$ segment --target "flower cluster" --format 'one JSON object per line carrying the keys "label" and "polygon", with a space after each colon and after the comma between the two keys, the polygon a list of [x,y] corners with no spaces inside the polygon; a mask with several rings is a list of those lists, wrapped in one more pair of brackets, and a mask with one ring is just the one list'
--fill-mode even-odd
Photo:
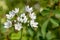
{"label": "flower cluster", "polygon": [[26,6],[26,10],[29,14],[30,19],[31,18],[30,22],[30,26],[33,27],[38,27],[37,24],[38,26],[38,22],[35,22],[36,16],[34,12],[33,13],[33,8],[31,7],[30,9],[29,6]]}
{"label": "flower cluster", "polygon": [[38,22],[35,22],[36,16],[37,15],[33,12],[33,8],[31,7],[30,9],[29,6],[26,6],[25,9],[26,12],[28,12],[28,14],[31,20],[27,20],[30,19],[25,15],[27,14],[23,13],[22,14],[17,16],[16,18],[17,19],[12,21],[14,21],[14,25],[13,23],[10,19],[11,19],[19,12],[19,8],[15,8],[15,10],[10,11],[9,14],[6,14],[7,20],[4,24],[4,28],[8,28],[12,27],[12,23],[14,26],[15,30],[19,30],[17,31],[22,30],[20,29],[24,27],[22,26],[23,24],[21,23],[26,23],[31,24],[28,26],[34,27],[38,27],[37,24],[38,26]]}

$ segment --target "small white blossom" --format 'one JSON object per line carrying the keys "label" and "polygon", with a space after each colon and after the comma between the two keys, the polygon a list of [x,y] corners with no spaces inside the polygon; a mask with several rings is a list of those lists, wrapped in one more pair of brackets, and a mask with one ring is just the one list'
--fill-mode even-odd
{"label": "small white blossom", "polygon": [[6,20],[8,21],[4,23],[4,28],[10,28],[12,24],[12,22],[8,20]]}
{"label": "small white blossom", "polygon": [[10,11],[9,14],[6,14],[7,19],[11,19],[15,16],[16,15],[14,14],[19,12],[19,8],[15,8],[15,10]]}
{"label": "small white blossom", "polygon": [[26,12],[32,13],[31,12],[33,11],[32,6],[30,9],[29,6],[26,6],[25,8]]}
{"label": "small white blossom", "polygon": [[30,23],[31,27],[39,27],[37,25],[39,24],[33,20],[31,20]]}
{"label": "small white blossom", "polygon": [[11,19],[11,15],[7,14],[6,15],[7,19]]}
{"label": "small white blossom", "polygon": [[12,11],[9,11],[9,15],[14,15],[16,14]]}
{"label": "small white blossom", "polygon": [[17,19],[19,22],[26,23],[27,22],[27,18],[25,14],[26,13],[24,13],[19,16],[21,17],[17,17]]}
{"label": "small white blossom", "polygon": [[33,13],[35,12],[31,13],[30,12],[29,16],[32,20],[36,19],[36,15]]}
{"label": "small white blossom", "polygon": [[27,21],[27,18],[24,12],[22,15],[21,13],[21,18],[22,18],[24,23],[28,22]]}
{"label": "small white blossom", "polygon": [[23,19],[21,17],[17,17],[17,21],[22,22],[23,22]]}
{"label": "small white blossom", "polygon": [[15,10],[10,11],[14,13],[15,13]]}
{"label": "small white blossom", "polygon": [[7,19],[12,19],[15,15],[15,13],[10,11],[9,14],[6,14]]}
{"label": "small white blossom", "polygon": [[26,16],[24,12],[23,14],[20,15],[20,17],[22,17]]}
{"label": "small white blossom", "polygon": [[15,13],[13,12],[9,12],[9,15],[13,17],[15,16]]}
{"label": "small white blossom", "polygon": [[18,13],[19,12],[19,8],[15,8],[15,13]]}
{"label": "small white blossom", "polygon": [[22,24],[20,23],[18,23],[13,26],[15,26],[15,30],[19,30],[18,31],[22,29]]}
{"label": "small white blossom", "polygon": [[11,11],[11,12],[16,13],[20,12],[19,11],[19,8],[14,8],[16,9]]}

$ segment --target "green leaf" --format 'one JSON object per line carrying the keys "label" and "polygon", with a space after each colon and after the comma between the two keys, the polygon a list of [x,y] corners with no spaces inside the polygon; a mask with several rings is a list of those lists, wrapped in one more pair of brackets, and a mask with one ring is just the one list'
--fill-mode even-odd
{"label": "green leaf", "polygon": [[44,1],[46,0],[38,0],[41,6],[43,7],[47,7],[47,4],[48,0]]}
{"label": "green leaf", "polygon": [[42,35],[41,34],[39,31],[36,36],[36,40],[40,40],[40,38],[38,38]]}
{"label": "green leaf", "polygon": [[55,35],[50,31],[48,31],[47,35],[46,33],[46,38],[49,40],[53,39],[54,37],[55,39]]}
{"label": "green leaf", "polygon": [[44,10],[41,14],[44,16],[48,16],[49,14],[49,10]]}
{"label": "green leaf", "polygon": [[30,29],[28,29],[28,34],[32,37],[34,34],[32,30]]}
{"label": "green leaf", "polygon": [[45,38],[46,32],[46,30],[49,20],[46,20],[41,27],[41,30],[43,38]]}
{"label": "green leaf", "polygon": [[58,22],[51,18],[50,20],[53,25],[53,29],[54,28],[59,26]]}
{"label": "green leaf", "polygon": [[12,39],[10,40],[19,39],[21,38],[21,32],[17,32],[19,33],[12,33],[10,38]]}
{"label": "green leaf", "polygon": [[4,23],[3,25],[0,19],[0,32],[4,34],[6,31],[6,29],[4,27]]}
{"label": "green leaf", "polygon": [[1,32],[0,35],[0,40],[4,40],[4,36]]}
{"label": "green leaf", "polygon": [[28,37],[27,36],[23,36],[22,39],[23,40],[28,40]]}
{"label": "green leaf", "polygon": [[54,0],[55,3],[59,2],[57,1],[59,0]]}

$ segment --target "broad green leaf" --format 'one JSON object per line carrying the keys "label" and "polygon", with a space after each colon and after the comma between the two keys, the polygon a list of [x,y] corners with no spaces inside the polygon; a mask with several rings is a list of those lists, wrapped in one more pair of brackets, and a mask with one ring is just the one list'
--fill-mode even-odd
{"label": "broad green leaf", "polygon": [[47,40],[51,40],[51,39],[55,38],[55,35],[50,31],[48,31],[48,33],[46,35]]}
{"label": "broad green leaf", "polygon": [[54,28],[59,26],[58,22],[51,18],[50,20],[53,25],[53,29]]}
{"label": "broad green leaf", "polygon": [[43,38],[45,38],[46,32],[46,30],[49,20],[47,20],[42,24],[41,29],[41,30]]}

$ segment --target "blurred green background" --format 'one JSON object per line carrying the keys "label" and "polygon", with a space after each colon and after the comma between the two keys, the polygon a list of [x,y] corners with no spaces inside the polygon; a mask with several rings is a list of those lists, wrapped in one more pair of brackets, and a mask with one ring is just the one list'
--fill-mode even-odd
{"label": "blurred green background", "polygon": [[[60,0],[0,0],[0,40],[60,40]],[[15,8],[19,8],[19,10],[20,8],[19,13],[23,13],[24,12],[24,8],[26,5],[30,5],[28,6],[33,7],[34,12],[36,13],[37,19],[36,20],[39,24],[37,30],[35,27],[34,29],[30,27],[28,28],[27,29],[25,25],[24,24],[25,28],[24,26],[23,30],[17,31],[19,32],[14,31],[14,29],[13,28],[7,29],[4,28],[4,25],[3,25],[6,20],[6,16],[5,15],[9,13],[9,11],[13,10]],[[42,11],[41,13],[41,9],[43,9]]]}

